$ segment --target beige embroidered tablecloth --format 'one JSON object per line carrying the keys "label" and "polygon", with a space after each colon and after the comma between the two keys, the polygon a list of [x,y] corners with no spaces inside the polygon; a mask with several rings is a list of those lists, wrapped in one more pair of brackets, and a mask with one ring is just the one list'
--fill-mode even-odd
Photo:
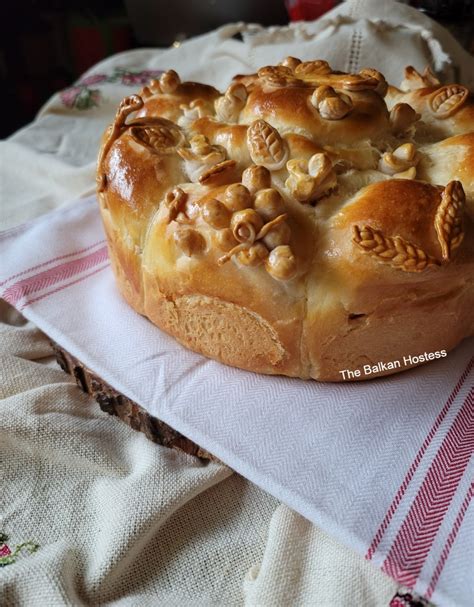
{"label": "beige embroidered tablecloth", "polygon": [[[58,605],[309,605],[314,606],[387,605],[397,589],[396,583],[286,507],[221,464],[207,463],[154,444],[119,421],[101,412],[52,361],[48,339],[3,301],[0,306],[0,566],[0,604],[13,606]],[[339,69],[358,68],[373,43],[393,45],[395,33],[404,40],[402,61],[372,52],[373,66],[389,72],[391,79],[411,51],[416,68],[430,62],[442,72],[452,69],[445,46],[421,18],[405,27],[393,3],[353,2],[327,17],[324,25],[318,22],[285,29],[269,30],[241,25],[230,26],[166,51],[138,50],[111,57],[91,70],[75,85],[51,98],[35,122],[1,144],[1,230],[18,224],[94,190],[94,166],[100,133],[112,117],[120,98],[134,91],[161,69],[178,68],[184,77],[200,79],[223,88],[233,73],[252,69],[287,54],[327,58]],[[244,34],[244,43],[230,38],[237,30]],[[349,53],[355,39],[359,57]]]}
{"label": "beige embroidered tablecloth", "polygon": [[336,543],[303,518],[221,464],[207,463],[149,442],[144,435],[133,431],[120,421],[101,412],[96,403],[83,394],[59,368],[46,364],[51,353],[47,338],[2,301],[1,307],[0,496],[0,532],[9,535],[5,543],[13,553],[16,546],[27,541],[39,545],[30,555],[31,546],[23,548],[12,563],[0,568],[0,602],[1,606],[124,605],[298,605],[388,605],[397,585],[360,557]]}

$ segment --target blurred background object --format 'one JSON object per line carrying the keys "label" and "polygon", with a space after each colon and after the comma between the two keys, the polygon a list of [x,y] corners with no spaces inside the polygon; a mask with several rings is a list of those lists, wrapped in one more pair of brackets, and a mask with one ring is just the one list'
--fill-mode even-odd
{"label": "blurred background object", "polygon": [[135,44],[132,29],[122,0],[104,0],[100,2],[75,0],[25,0],[15,3],[9,3],[8,16],[2,19],[0,27],[0,76],[3,93],[2,98],[4,114],[9,118],[0,125],[0,136],[4,137],[32,120],[42,105],[52,94],[69,85],[91,66],[109,55],[132,48]]}
{"label": "blurred background object", "polygon": [[[32,120],[42,105],[52,94],[72,84],[88,69],[101,60],[117,52],[143,46],[166,47],[230,22],[243,21],[271,25],[284,25],[289,21],[312,20],[318,18],[338,4],[341,0],[160,0],[24,0],[17,3],[10,3],[0,26],[0,84],[2,88],[3,115],[9,117],[0,125],[0,137],[5,137]],[[474,53],[474,0],[405,0],[425,12],[453,32],[458,41]]]}
{"label": "blurred background object", "polygon": [[295,21],[316,19],[339,4],[341,0],[285,0],[285,2],[290,20]]}
{"label": "blurred background object", "polygon": [[142,45],[168,46],[177,40],[194,36],[214,29],[227,23],[241,21],[257,23],[264,25],[283,25],[288,23],[288,15],[283,0],[173,0],[169,2],[161,0],[156,1],[144,0],[125,0],[125,5],[138,43]]}
{"label": "blurred background object", "polygon": [[474,0],[412,0],[409,4],[423,12],[440,23],[449,30],[454,36],[470,53],[474,54]]}

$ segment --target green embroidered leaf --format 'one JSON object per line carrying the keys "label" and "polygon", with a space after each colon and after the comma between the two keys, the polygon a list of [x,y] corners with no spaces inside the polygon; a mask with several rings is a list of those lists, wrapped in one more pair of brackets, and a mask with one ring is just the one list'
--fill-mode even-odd
{"label": "green embroidered leaf", "polygon": [[92,89],[84,88],[77,96],[75,100],[75,107],[80,110],[84,110],[92,108],[97,106],[100,98],[100,92],[96,89]]}
{"label": "green embroidered leaf", "polygon": [[39,545],[33,542],[24,542],[16,547],[14,555],[15,554],[16,554],[22,550],[22,549],[26,549],[31,554],[37,551],[39,547]]}

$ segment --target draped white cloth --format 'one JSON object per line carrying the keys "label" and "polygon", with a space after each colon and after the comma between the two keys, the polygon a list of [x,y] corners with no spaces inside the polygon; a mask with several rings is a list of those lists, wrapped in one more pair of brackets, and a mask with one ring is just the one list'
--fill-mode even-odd
{"label": "draped white cloth", "polygon": [[[398,584],[281,503],[221,464],[205,463],[148,442],[145,437],[105,414],[53,363],[47,337],[3,301],[0,310],[0,391],[0,532],[9,537],[0,539],[0,559],[26,541],[39,547],[26,546],[0,570],[0,604],[5,605],[154,605],[160,602],[172,605],[354,605],[387,605]],[[456,42],[421,15],[394,3],[351,1],[316,23],[267,30],[241,24],[231,25],[168,50],[136,50],[112,57],[91,69],[77,85],[53,97],[42,110],[36,121],[1,144],[1,230],[10,228],[93,191],[98,140],[121,98],[137,90],[154,70],[175,68],[183,78],[201,80],[224,88],[234,73],[249,71],[287,55],[327,58],[337,69],[358,69],[368,64],[385,72],[394,83],[401,79],[403,66],[409,63],[421,69],[427,62],[448,75],[457,69],[466,83],[474,72]],[[240,30],[243,42],[230,37]]]}

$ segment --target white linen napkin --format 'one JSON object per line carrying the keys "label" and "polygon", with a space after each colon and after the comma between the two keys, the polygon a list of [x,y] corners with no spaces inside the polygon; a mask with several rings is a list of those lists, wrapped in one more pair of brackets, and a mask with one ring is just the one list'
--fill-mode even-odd
{"label": "white linen napkin", "polygon": [[347,545],[360,552],[394,578],[442,605],[471,605],[474,594],[473,553],[474,508],[468,508],[474,493],[472,454],[474,442],[473,340],[466,341],[443,359],[395,376],[362,383],[329,384],[278,377],[267,377],[227,367],[185,349],[127,306],[118,294],[110,267],[97,204],[94,196],[0,234],[0,294],[53,339],[118,390],[185,435]]}

